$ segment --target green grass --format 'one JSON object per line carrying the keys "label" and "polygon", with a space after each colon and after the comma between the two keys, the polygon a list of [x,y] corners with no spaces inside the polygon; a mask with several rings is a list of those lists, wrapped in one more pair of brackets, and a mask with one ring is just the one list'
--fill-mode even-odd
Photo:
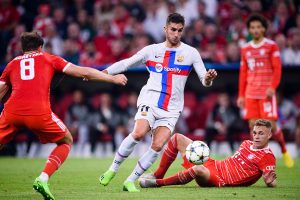
{"label": "green grass", "polygon": [[[132,159],[125,161],[117,175],[107,187],[101,186],[98,181],[99,175],[105,171],[113,159],[98,159],[68,159],[61,168],[61,169],[54,174],[50,181],[50,188],[56,199],[104,199],[108,200],[119,199],[153,199],[157,200],[172,199],[183,199],[187,200],[192,199],[257,199],[271,200],[278,199],[300,199],[300,159],[296,160],[296,166],[292,169],[288,169],[284,167],[282,160],[278,160],[277,166],[278,188],[267,188],[261,180],[251,187],[229,188],[199,188],[194,181],[184,186],[177,186],[148,189],[141,189],[141,193],[130,193],[122,191],[122,184],[135,165],[136,161]],[[31,199],[41,199],[41,196],[32,189],[32,184],[35,178],[38,176],[44,165],[45,159],[30,159],[6,158],[0,157],[0,199]],[[167,175],[172,174],[182,169],[180,165],[181,159],[178,159],[171,167]],[[154,170],[157,163],[150,169]]]}

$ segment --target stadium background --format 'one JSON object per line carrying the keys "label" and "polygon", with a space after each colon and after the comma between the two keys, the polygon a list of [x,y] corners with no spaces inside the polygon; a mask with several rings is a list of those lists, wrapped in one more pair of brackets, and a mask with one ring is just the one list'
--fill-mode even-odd
{"label": "stadium background", "polygon": [[[156,0],[152,1],[142,0],[83,0],[45,1],[37,0],[27,1],[1,0],[0,5],[0,55],[1,71],[12,58],[21,54],[20,45],[18,39],[21,33],[25,31],[38,30],[43,36],[45,41],[44,50],[51,53],[58,55],[75,64],[103,69],[109,64],[120,60],[129,57],[148,44],[162,42],[164,38],[163,28],[167,14],[175,11],[185,15],[186,25],[183,41],[198,49],[207,68],[216,68],[219,75],[212,88],[202,87],[195,73],[191,74],[186,85],[185,108],[182,116],[178,123],[176,131],[197,139],[205,139],[205,133],[208,127],[208,118],[218,100],[219,95],[224,92],[228,94],[232,103],[235,104],[238,82],[238,74],[240,54],[240,47],[251,39],[244,22],[251,13],[260,13],[269,19],[269,30],[266,36],[276,41],[280,48],[282,58],[283,72],[279,93],[283,95],[284,100],[280,105],[280,122],[289,143],[288,148],[293,148],[292,153],[296,157],[296,143],[300,138],[299,117],[300,99],[299,80],[298,75],[300,71],[300,2],[296,0],[226,0],[222,1],[212,0]],[[110,155],[126,134],[131,131],[132,122],[135,112],[134,104],[138,93],[148,76],[146,69],[141,66],[137,66],[125,73],[130,80],[126,88],[102,83],[88,83],[59,74],[54,79],[51,89],[52,108],[67,125],[74,135],[75,141],[72,156],[99,156]],[[16,138],[1,154],[33,157],[47,155],[38,150],[40,148],[31,132],[24,130],[19,132]],[[234,138],[237,143],[248,137],[246,123],[240,119],[242,126],[241,130]],[[226,141],[226,135],[219,134],[213,139],[219,143]],[[98,150],[105,147],[109,148],[107,154],[103,154]],[[79,100],[83,96],[84,101]]]}

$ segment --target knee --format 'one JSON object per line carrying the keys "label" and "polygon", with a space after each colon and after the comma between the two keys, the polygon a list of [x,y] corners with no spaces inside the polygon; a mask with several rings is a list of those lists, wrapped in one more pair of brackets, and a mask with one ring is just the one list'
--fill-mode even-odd
{"label": "knee", "polygon": [[200,177],[204,176],[205,174],[205,168],[201,165],[197,165],[199,166],[194,166],[194,168],[193,168],[196,175]]}
{"label": "knee", "polygon": [[144,131],[134,130],[131,134],[134,139],[138,141],[142,140],[143,139],[145,135]]}
{"label": "knee", "polygon": [[151,147],[154,151],[159,152],[161,151],[164,145],[162,142],[153,142],[151,145]]}
{"label": "knee", "polygon": [[73,143],[73,138],[71,134],[69,132],[65,137],[63,142],[67,144],[72,145]]}

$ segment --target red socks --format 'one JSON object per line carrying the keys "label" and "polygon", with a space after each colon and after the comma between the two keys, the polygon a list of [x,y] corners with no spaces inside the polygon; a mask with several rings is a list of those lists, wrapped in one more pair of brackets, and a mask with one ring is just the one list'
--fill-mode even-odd
{"label": "red socks", "polygon": [[162,179],[158,179],[156,180],[156,184],[159,186],[176,185],[182,185],[191,182],[196,176],[196,175],[193,168],[189,168],[189,169],[180,172],[176,174],[175,175],[168,178]]}
{"label": "red socks", "polygon": [[163,152],[158,169],[155,171],[154,176],[158,179],[163,178],[168,169],[172,163],[176,158],[178,153],[177,144],[177,135],[178,135],[177,133],[172,136],[167,145],[167,146]]}
{"label": "red socks", "polygon": [[284,137],[283,132],[282,133],[281,129],[278,128],[277,132],[275,133],[273,133],[272,139],[276,140],[279,144],[281,148],[281,152],[284,153],[287,151]]}
{"label": "red socks", "polygon": [[71,147],[71,145],[67,144],[60,144],[55,148],[54,149],[49,156],[44,169],[43,172],[44,172],[49,175],[49,177],[53,174],[66,159],[70,151]]}

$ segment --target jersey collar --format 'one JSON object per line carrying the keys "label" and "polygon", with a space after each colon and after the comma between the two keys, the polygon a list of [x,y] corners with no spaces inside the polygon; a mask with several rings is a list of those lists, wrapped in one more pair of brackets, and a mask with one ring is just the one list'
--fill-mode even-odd
{"label": "jersey collar", "polygon": [[265,37],[260,43],[256,44],[253,42],[253,39],[250,43],[250,45],[254,48],[259,48],[260,47],[265,43],[266,39]]}

